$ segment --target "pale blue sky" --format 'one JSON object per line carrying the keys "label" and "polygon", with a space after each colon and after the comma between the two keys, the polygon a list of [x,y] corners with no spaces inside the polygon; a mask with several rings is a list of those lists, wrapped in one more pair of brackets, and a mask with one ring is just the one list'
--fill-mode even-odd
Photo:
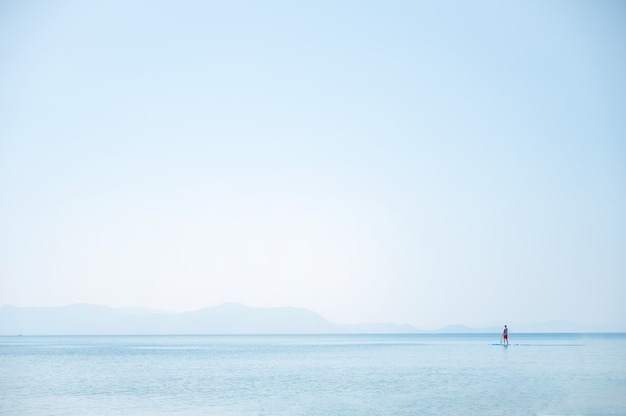
{"label": "pale blue sky", "polygon": [[558,320],[626,326],[626,66],[626,6],[620,1],[482,2],[249,2],[5,1],[0,4],[0,304],[48,306],[82,302],[186,311],[233,300],[255,306],[297,306],[310,308],[337,322],[392,321],[428,327],[457,323],[475,325]]}

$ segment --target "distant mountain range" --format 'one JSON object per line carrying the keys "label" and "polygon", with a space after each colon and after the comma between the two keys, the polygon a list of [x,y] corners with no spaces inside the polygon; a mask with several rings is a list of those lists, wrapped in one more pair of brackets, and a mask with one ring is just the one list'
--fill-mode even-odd
{"label": "distant mountain range", "polygon": [[[510,328],[512,332],[521,333],[582,333],[605,332],[621,332],[625,331],[607,326],[588,324],[579,324],[567,321],[548,321],[546,322],[524,323],[519,323]],[[435,331],[430,332],[443,333],[501,333],[503,326],[493,326],[477,328],[468,327],[463,325],[450,325]]]}
{"label": "distant mountain range", "polygon": [[[307,309],[290,307],[263,308],[251,307],[235,303],[226,303],[221,305],[183,313],[174,313],[137,308],[113,308],[101,305],[77,304],[61,307],[18,307],[7,305],[0,307],[0,335],[86,335],[209,334],[288,334],[413,333],[500,333],[501,327],[471,328],[459,325],[445,327],[435,331],[419,330],[409,325],[401,325],[390,323],[368,324],[339,324],[330,322],[318,314]],[[519,325],[515,326],[515,332],[610,332],[612,329],[595,326],[583,326],[566,322],[550,322],[541,324]]]}
{"label": "distant mountain range", "polygon": [[98,305],[78,304],[61,307],[18,307],[7,305],[0,307],[0,335],[44,335],[167,334],[301,334],[372,333],[414,333],[416,329],[408,325],[397,325],[392,323],[347,325],[331,323],[318,314],[307,309],[290,307],[264,308],[257,308],[235,303],[226,303],[221,305],[183,313],[172,313],[136,308],[114,308]]}

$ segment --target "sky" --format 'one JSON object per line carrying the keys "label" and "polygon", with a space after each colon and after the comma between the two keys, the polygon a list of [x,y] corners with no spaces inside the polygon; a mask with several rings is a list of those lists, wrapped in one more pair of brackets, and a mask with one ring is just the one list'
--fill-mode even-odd
{"label": "sky", "polygon": [[0,305],[47,306],[87,303],[187,311],[232,301],[261,307],[290,306],[308,308],[335,322],[397,322],[430,329],[454,323],[475,326],[561,320],[626,328],[626,38],[626,5],[619,1],[303,1],[70,1],[0,1]]}

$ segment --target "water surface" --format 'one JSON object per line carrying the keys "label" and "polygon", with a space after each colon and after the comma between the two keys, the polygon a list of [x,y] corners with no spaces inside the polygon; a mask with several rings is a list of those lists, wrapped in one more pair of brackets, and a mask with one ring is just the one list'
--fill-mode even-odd
{"label": "water surface", "polygon": [[488,345],[499,340],[499,335],[421,335],[400,335],[188,336],[140,336],[0,337],[0,415],[9,415],[411,415],[446,414],[497,415],[626,415],[626,334],[526,334],[511,336],[511,342],[521,345],[502,347]]}

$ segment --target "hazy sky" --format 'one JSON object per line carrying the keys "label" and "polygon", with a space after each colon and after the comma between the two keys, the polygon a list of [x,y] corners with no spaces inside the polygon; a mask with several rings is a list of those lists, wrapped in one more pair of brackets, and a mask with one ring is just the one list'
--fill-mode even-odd
{"label": "hazy sky", "polygon": [[0,2],[0,305],[53,306],[81,302],[185,311],[235,300],[253,306],[295,306],[309,308],[336,322],[392,321],[426,328],[458,323],[476,325],[558,320],[626,326],[626,5],[619,1],[379,1],[223,1],[14,1]]}

